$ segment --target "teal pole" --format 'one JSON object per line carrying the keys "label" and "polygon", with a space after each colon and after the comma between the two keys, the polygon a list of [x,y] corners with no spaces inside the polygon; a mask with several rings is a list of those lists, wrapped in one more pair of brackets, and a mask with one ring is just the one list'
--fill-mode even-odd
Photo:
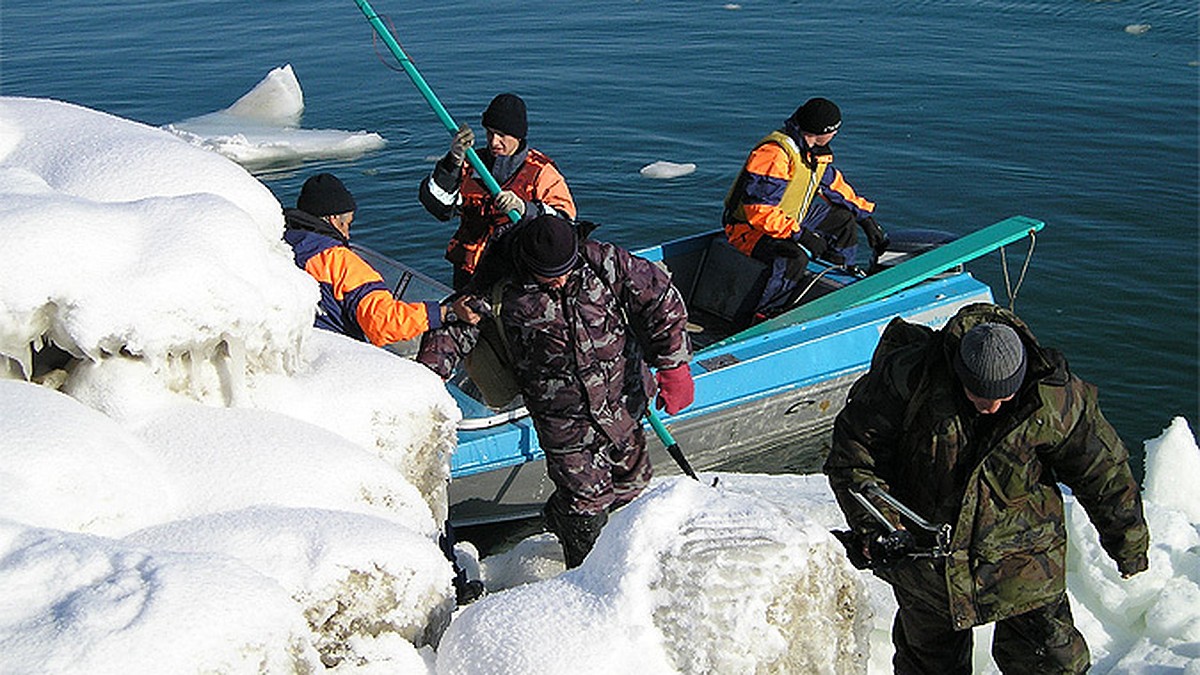
{"label": "teal pole", "polygon": [[693,479],[699,481],[698,477],[670,432],[652,408],[647,408],[647,418],[651,426],[669,454],[675,461],[686,475]]}
{"label": "teal pole", "polygon": [[[431,107],[446,129],[452,134],[458,132],[458,126],[394,37],[388,30],[367,0],[355,0],[356,4]],[[687,475],[697,480],[697,476],[683,455],[677,443],[653,410],[649,408],[647,416],[653,429],[672,457]],[[489,191],[494,197],[502,190],[473,148],[467,148],[466,157]],[[520,220],[520,215],[515,209],[509,211],[507,215],[514,224]]]}
{"label": "teal pole", "polygon": [[[385,25],[367,0],[354,0],[370,24],[401,65],[406,73],[431,107],[438,118],[451,134],[457,133],[458,126]],[[491,194],[496,197],[502,189],[473,148],[467,148],[466,157]],[[520,220],[520,215],[514,208],[506,214],[514,224]]]}

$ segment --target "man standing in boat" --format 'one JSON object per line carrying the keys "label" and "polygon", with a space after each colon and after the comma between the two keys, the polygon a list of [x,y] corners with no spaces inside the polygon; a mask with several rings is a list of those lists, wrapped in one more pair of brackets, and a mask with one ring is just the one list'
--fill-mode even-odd
{"label": "man standing in boat", "polygon": [[[482,115],[482,125],[487,133],[487,146],[480,154],[480,158],[501,187],[501,192],[493,198],[465,160],[467,148],[472,146],[475,139],[473,131],[465,123],[452,140],[449,151],[435,166],[433,172],[421,182],[419,192],[420,201],[435,218],[445,222],[457,214],[461,223],[448,245],[445,257],[454,265],[453,288],[461,290],[476,271],[489,247],[502,247],[507,234],[537,217],[548,214],[574,220],[576,209],[566,182],[549,157],[528,145],[526,138],[528,129],[525,102],[516,94],[504,93],[494,98]],[[512,222],[507,214],[514,210],[521,216],[518,222]],[[497,251],[498,260],[506,258],[506,254]]]}
{"label": "man standing in boat", "polygon": [[[474,283],[467,289],[482,322],[497,322],[515,377],[531,416],[555,490],[543,510],[548,527],[560,539],[567,568],[579,566],[593,546],[611,511],[635,499],[647,485],[652,475],[642,424],[655,383],[648,368],[656,369],[658,406],[673,415],[692,403],[694,390],[688,364],[693,351],[686,331],[687,311],[681,296],[666,273],[655,264],[608,243],[581,239],[572,223],[550,214],[533,220],[515,234],[515,260],[497,291],[477,291]],[[472,349],[479,334],[478,326],[456,324],[425,334],[417,360],[447,379],[461,358]]]}
{"label": "man standing in boat", "polygon": [[[1147,569],[1148,534],[1138,485],[1131,474],[1126,447],[1098,408],[1096,388],[1073,375],[1059,351],[1041,347],[1025,323],[1008,310],[988,303],[965,306],[940,331],[894,319],[883,333],[868,372],[852,386],[846,406],[835,420],[831,452],[823,468],[855,536],[846,536],[848,554],[892,585],[898,608],[893,627],[895,673],[971,673],[972,626],[996,622],[991,653],[1003,673],[1083,673],[1089,666],[1088,647],[1073,621],[1065,589],[1067,531],[1059,482],[1068,486],[1098,532],[1101,544],[1124,579]],[[924,530],[930,523],[947,523],[939,537]],[[899,517],[907,509],[925,521]]]}
{"label": "man standing in boat", "polygon": [[[406,302],[395,299],[385,284],[381,275],[349,247],[350,228],[356,208],[354,197],[337,177],[327,172],[309,177],[303,185],[295,209],[285,209],[285,240],[293,249],[296,264],[317,280],[321,294],[314,325],[380,346],[413,338],[456,317],[451,305],[440,305],[436,302]],[[459,313],[466,313],[466,306],[460,304]]]}
{"label": "man standing in boat", "polygon": [[843,123],[839,107],[827,98],[812,98],[794,111],[781,128],[766,136],[754,147],[724,201],[723,225],[729,241],[740,251],[771,266],[770,276],[756,309],[767,314],[790,306],[810,259],[822,259],[834,264],[854,266],[858,240],[857,229],[861,226],[876,257],[888,247],[888,237],[872,215],[876,204],[858,195],[835,166],[829,145]]}

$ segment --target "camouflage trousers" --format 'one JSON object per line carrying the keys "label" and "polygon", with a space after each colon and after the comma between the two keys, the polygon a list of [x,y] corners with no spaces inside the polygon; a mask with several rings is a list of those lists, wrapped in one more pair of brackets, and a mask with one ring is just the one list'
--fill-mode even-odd
{"label": "camouflage trousers", "polygon": [[582,444],[564,450],[550,449],[546,451],[547,472],[556,489],[551,499],[559,511],[566,514],[593,515],[611,511],[630,502],[640,494],[649,483],[653,474],[643,432],[639,425],[629,437],[620,439],[620,445],[615,445],[603,434],[593,427],[586,435]]}
{"label": "camouflage trousers", "polygon": [[[972,630],[954,630],[945,587],[944,572],[939,565],[929,561],[906,563],[923,569],[916,575],[914,569],[907,570],[905,584],[893,584],[893,591],[899,606],[893,625],[892,637],[895,648],[893,666],[895,674],[954,674],[971,675],[973,639]],[[1090,653],[1082,635],[1075,627],[1066,593],[1048,605],[996,622],[993,635],[992,656],[1001,672],[1008,674],[1064,674],[1085,673],[1090,666]]]}

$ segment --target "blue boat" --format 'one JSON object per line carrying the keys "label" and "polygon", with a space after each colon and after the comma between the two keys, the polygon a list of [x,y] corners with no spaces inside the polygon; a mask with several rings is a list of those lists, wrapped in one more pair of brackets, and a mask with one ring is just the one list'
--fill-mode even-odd
{"label": "blue boat", "polygon": [[[939,328],[964,304],[993,301],[992,290],[965,270],[965,263],[1041,230],[1043,222],[1016,215],[961,238],[936,243],[927,236],[892,237],[899,250],[882,270],[866,277],[816,262],[809,264],[812,282],[793,309],[747,328],[746,309],[760,291],[764,265],[732,249],[720,231],[709,231],[634,252],[667,267],[689,306],[689,333],[697,350],[691,365],[696,395],[694,403],[679,414],[662,419],[697,472],[811,473],[820,469],[833,420],[844,403],[848,388],[867,368],[881,331],[895,317]],[[519,401],[509,409],[495,410],[467,392],[478,391],[460,374],[446,385],[463,412],[449,490],[452,522],[460,527],[536,516],[554,486],[548,481],[533,424]],[[410,270],[396,275],[397,293],[407,299],[444,297],[450,289]],[[651,429],[646,431],[657,476],[680,472]],[[397,264],[367,251],[363,253],[388,277],[396,274]],[[395,351],[411,355],[416,345],[396,345]]]}

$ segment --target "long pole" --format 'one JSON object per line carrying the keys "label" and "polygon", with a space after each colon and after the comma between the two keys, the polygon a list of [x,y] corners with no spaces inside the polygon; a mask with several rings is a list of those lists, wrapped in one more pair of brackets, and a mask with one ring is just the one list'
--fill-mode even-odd
{"label": "long pole", "polygon": [[[398,61],[406,73],[431,107],[438,118],[451,134],[458,133],[458,126],[407,55],[367,0],[354,0],[373,28]],[[466,149],[466,158],[492,196],[497,196],[502,189],[472,147]],[[514,224],[520,220],[520,214],[515,208],[506,213]]]}
{"label": "long pole", "polygon": [[[406,73],[431,107],[445,128],[452,134],[458,131],[458,126],[394,37],[367,0],[354,0],[370,24],[399,62]],[[699,480],[684,456],[678,444],[653,410],[649,408],[647,416],[652,428],[671,456],[685,473],[693,479]],[[495,197],[501,190],[500,186],[474,150],[469,146],[466,151],[466,157],[491,194]],[[514,208],[506,214],[514,224],[520,220],[520,214]]]}
{"label": "long pole", "polygon": [[647,415],[648,421],[670,456],[674,459],[684,474],[693,479],[699,481],[698,477],[670,432],[652,408],[647,408]]}

